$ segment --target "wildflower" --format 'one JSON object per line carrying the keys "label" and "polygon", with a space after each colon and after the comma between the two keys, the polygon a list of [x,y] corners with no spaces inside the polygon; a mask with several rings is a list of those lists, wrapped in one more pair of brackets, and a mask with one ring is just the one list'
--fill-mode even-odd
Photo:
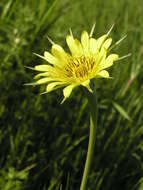
{"label": "wildflower", "polygon": [[71,53],[67,53],[61,46],[52,42],[51,54],[47,51],[45,51],[43,56],[36,54],[48,62],[44,65],[39,65],[35,66],[34,70],[41,72],[35,76],[36,82],[34,83],[35,85],[46,84],[46,93],[50,92],[63,86],[64,101],[69,97],[73,89],[78,86],[81,85],[85,87],[92,92],[90,87],[90,83],[91,79],[98,78],[110,78],[107,68],[113,65],[114,61],[118,59],[118,54],[109,54],[109,47],[111,46],[112,40],[109,36],[109,32],[105,34],[97,39],[94,38],[85,31],[83,31],[81,35],[81,41],[73,37],[72,33],[66,37],[66,41],[68,46]]}

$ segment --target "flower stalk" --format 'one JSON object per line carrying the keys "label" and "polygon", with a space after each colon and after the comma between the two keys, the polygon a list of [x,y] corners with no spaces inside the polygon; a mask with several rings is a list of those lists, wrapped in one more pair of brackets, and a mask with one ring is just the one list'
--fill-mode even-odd
{"label": "flower stalk", "polygon": [[88,150],[86,159],[85,166],[82,179],[81,183],[80,190],[87,190],[87,183],[89,174],[92,161],[93,156],[94,154],[95,142],[96,138],[97,122],[97,114],[98,110],[97,105],[97,100],[96,91],[94,87],[93,92],[93,93],[92,93],[88,91],[86,93],[88,99],[88,103],[90,108],[90,130],[89,137]]}

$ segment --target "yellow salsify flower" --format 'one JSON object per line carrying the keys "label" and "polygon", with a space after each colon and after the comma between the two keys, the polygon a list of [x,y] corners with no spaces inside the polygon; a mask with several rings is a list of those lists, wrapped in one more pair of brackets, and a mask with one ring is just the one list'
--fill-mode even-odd
{"label": "yellow salsify flower", "polygon": [[47,51],[44,52],[44,56],[37,55],[41,57],[48,62],[44,65],[39,65],[35,66],[34,70],[41,72],[34,77],[37,81],[33,84],[38,85],[43,84],[47,84],[46,89],[46,93],[50,92],[58,88],[63,87],[63,92],[64,98],[62,102],[66,100],[70,95],[73,89],[78,86],[81,85],[85,87],[90,91],[92,91],[90,87],[90,83],[91,79],[102,77],[105,78],[110,78],[108,73],[107,68],[113,65],[114,61],[118,60],[119,55],[115,54],[108,54],[108,50],[112,42],[112,38],[110,38],[108,33],[102,36],[97,39],[94,38],[85,31],[83,31],[81,35],[81,41],[73,37],[72,33],[66,37],[66,41],[69,48],[71,54],[67,53],[59,44],[52,43],[51,54]]}

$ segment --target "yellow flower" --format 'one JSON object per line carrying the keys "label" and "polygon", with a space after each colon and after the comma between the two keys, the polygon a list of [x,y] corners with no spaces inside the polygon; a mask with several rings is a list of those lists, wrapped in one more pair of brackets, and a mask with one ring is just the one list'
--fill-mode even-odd
{"label": "yellow flower", "polygon": [[36,81],[35,84],[38,85],[45,83],[46,85],[46,93],[50,92],[58,88],[63,87],[64,100],[69,97],[71,93],[74,88],[80,85],[85,86],[91,92],[90,85],[90,79],[102,77],[105,78],[109,78],[109,73],[105,70],[109,67],[112,66],[114,61],[118,59],[118,54],[108,54],[108,50],[112,42],[112,38],[109,38],[109,33],[104,35],[97,39],[94,38],[85,31],[83,31],[81,35],[81,41],[73,37],[72,33],[66,37],[66,41],[69,48],[71,54],[67,53],[60,45],[54,43],[52,44],[51,53],[45,51],[43,56],[38,55],[47,61],[47,64],[43,65],[39,65],[35,66],[35,70],[41,72],[35,76]]}

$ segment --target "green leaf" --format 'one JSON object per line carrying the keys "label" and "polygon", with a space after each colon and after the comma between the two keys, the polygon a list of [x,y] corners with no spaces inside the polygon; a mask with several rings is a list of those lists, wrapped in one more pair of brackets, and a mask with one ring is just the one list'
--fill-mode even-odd
{"label": "green leaf", "polygon": [[116,110],[126,119],[130,121],[131,121],[131,119],[127,112],[125,111],[123,107],[118,104],[114,102],[112,102],[113,105]]}

